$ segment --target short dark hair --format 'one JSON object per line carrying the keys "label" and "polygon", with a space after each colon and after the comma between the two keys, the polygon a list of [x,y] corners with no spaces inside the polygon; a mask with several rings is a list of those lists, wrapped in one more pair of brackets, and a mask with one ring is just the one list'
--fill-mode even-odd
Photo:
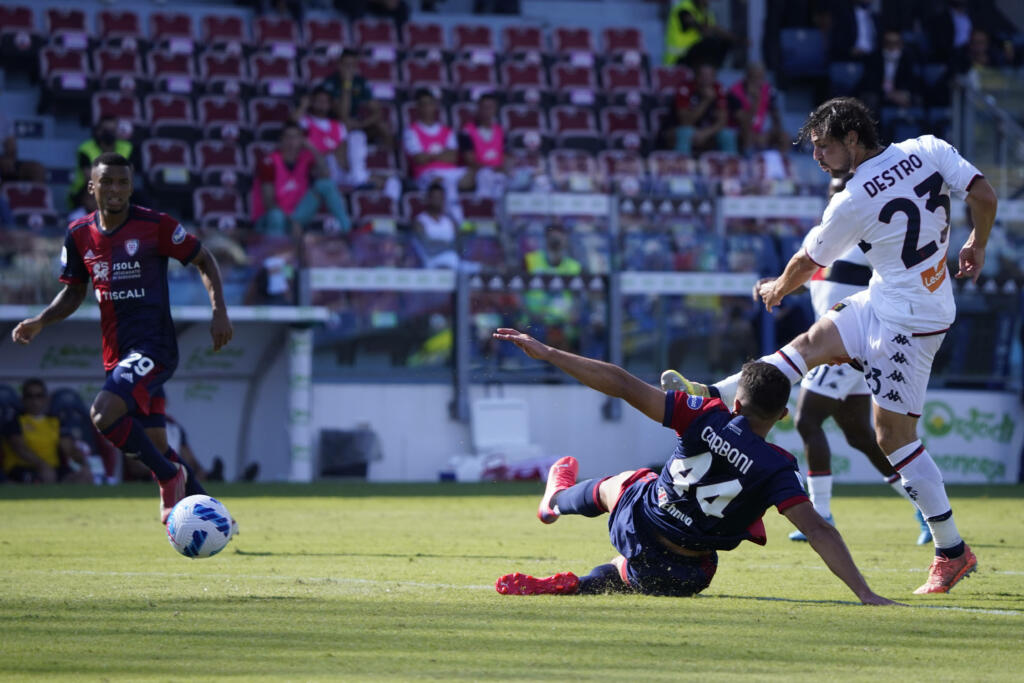
{"label": "short dark hair", "polygon": [[478,103],[483,101],[487,99],[497,102],[497,94],[492,91],[486,91],[479,95],[477,99]]}
{"label": "short dark hair", "polygon": [[434,92],[428,88],[422,87],[417,89],[414,93],[414,100],[419,101],[423,97],[428,97],[436,99]]}
{"label": "short dark hair", "polygon": [[112,122],[117,123],[118,119],[114,114],[107,113],[100,116],[96,123],[97,128],[103,124],[108,122]]}
{"label": "short dark hair", "polygon": [[440,191],[443,193],[446,192],[445,188],[443,184],[439,182],[434,182],[428,186],[427,191],[428,194],[433,192]]}
{"label": "short dark hair", "polygon": [[810,114],[798,133],[797,141],[810,140],[813,134],[841,140],[851,131],[857,132],[859,142],[869,149],[878,147],[878,133],[874,117],[870,109],[859,100],[851,97],[838,97],[829,100],[819,106]]}
{"label": "short dark hair", "polygon": [[778,418],[786,408],[793,384],[777,367],[763,361],[749,361],[743,365],[739,382],[739,390],[743,392],[748,400],[744,405],[744,412],[752,417],[764,420],[773,420]]}
{"label": "short dark hair", "polygon": [[282,126],[280,130],[279,139],[283,139],[286,132],[290,129],[297,129],[301,134],[305,135],[305,130],[298,122],[293,119],[288,119]]}
{"label": "short dark hair", "polygon": [[102,165],[111,166],[120,166],[132,169],[132,164],[130,160],[119,153],[113,152],[105,152],[96,157],[92,164],[92,168],[96,168]]}
{"label": "short dark hair", "polygon": [[25,398],[30,388],[35,387],[41,388],[44,394],[45,394],[47,390],[46,384],[41,378],[35,377],[31,377],[24,381],[21,386],[21,392],[22,398]]}

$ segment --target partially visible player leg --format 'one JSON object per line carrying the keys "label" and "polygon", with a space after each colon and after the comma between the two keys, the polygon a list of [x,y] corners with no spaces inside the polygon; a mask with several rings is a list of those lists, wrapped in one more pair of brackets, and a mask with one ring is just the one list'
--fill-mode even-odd
{"label": "partially visible player leg", "polygon": [[884,479],[893,489],[913,506],[920,529],[917,544],[922,545],[932,541],[932,533],[923,516],[902,484],[901,479],[879,446],[876,439],[874,427],[871,421],[871,403],[870,394],[855,394],[847,397],[842,403],[842,407],[835,412],[833,416],[850,446],[864,453],[875,468],[883,475]]}
{"label": "partially visible player leg", "polygon": [[145,434],[169,462],[180,464],[187,472],[185,496],[208,494],[197,478],[193,469],[184,458],[180,457],[178,453],[169,445],[165,426],[159,426],[155,423],[163,421],[163,415],[152,415],[144,417],[141,416],[137,418],[144,427]]}
{"label": "partially visible player leg", "polygon": [[[810,390],[804,385],[799,395],[794,419],[797,430],[803,440],[807,462],[807,482],[808,494],[815,509],[829,524],[834,524],[830,506],[832,491],[831,454],[828,440],[822,425],[840,406],[841,402],[833,398]],[[814,379],[826,379],[830,366],[820,366],[811,371],[819,376],[824,374],[826,378],[816,377]],[[806,536],[797,529],[788,536],[795,541],[807,541]]]}

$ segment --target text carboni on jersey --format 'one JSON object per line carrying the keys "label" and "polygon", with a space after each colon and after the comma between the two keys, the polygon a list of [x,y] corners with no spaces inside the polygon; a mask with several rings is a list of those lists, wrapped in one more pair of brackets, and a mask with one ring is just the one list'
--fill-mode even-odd
{"label": "text carboni on jersey", "polygon": [[701,438],[708,446],[709,451],[714,454],[723,457],[743,474],[747,473],[752,463],[751,458],[738,449],[732,446],[730,442],[721,436],[710,426],[706,426],[701,433]]}

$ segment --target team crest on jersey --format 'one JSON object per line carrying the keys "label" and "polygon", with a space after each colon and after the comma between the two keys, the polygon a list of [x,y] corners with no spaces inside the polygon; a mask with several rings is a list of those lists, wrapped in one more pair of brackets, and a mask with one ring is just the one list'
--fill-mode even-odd
{"label": "team crest on jersey", "polygon": [[834,305],[831,310],[838,312],[844,309],[847,305],[843,302],[839,302]]}
{"label": "team crest on jersey", "polygon": [[109,264],[104,261],[98,261],[93,264],[93,269],[92,277],[94,282],[104,281],[108,281],[110,277]]}
{"label": "team crest on jersey", "polygon": [[692,410],[698,410],[702,407],[704,400],[702,396],[689,395],[687,399],[687,406]]}
{"label": "team crest on jersey", "polygon": [[139,241],[136,239],[130,239],[125,242],[125,250],[129,256],[133,256],[137,253],[139,246]]}
{"label": "team crest on jersey", "polygon": [[184,227],[180,224],[178,224],[173,233],[171,239],[172,243],[176,245],[181,244],[185,239],[187,232]]}

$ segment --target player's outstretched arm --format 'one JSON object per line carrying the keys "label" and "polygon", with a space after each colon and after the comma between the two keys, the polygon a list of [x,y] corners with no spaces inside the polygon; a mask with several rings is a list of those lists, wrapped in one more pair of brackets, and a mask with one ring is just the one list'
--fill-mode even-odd
{"label": "player's outstretched arm", "polygon": [[976,282],[984,267],[986,246],[995,218],[998,201],[994,189],[984,178],[978,178],[972,185],[966,199],[973,228],[971,234],[959,253],[957,278],[969,277]]}
{"label": "player's outstretched arm", "polygon": [[87,287],[85,283],[77,283],[73,284],[66,284],[49,305],[37,316],[24,320],[17,325],[12,332],[12,340],[21,344],[28,344],[45,326],[62,320],[74,313],[84,300]]}
{"label": "player's outstretched arm", "polygon": [[875,605],[885,605],[898,604],[873,592],[857,568],[839,532],[819,515],[808,501],[786,508],[783,513],[807,538],[811,546],[821,557],[830,570],[844,582],[864,604]]}
{"label": "player's outstretched arm", "polygon": [[496,339],[514,343],[529,357],[550,363],[589,387],[613,397],[624,399],[635,408],[660,424],[665,416],[665,393],[658,388],[648,384],[619,367],[612,364],[559,350],[542,343],[528,335],[511,328],[499,328],[492,336]]}
{"label": "player's outstretched arm", "polygon": [[199,270],[203,284],[207,291],[210,299],[212,311],[211,333],[214,351],[218,350],[227,344],[233,336],[233,328],[228,316],[223,291],[222,281],[218,264],[212,253],[204,245],[192,262]]}
{"label": "player's outstretched arm", "polygon": [[810,279],[819,267],[802,249],[791,258],[781,276],[767,281],[759,285],[757,291],[769,312],[780,303],[783,298],[803,285]]}

